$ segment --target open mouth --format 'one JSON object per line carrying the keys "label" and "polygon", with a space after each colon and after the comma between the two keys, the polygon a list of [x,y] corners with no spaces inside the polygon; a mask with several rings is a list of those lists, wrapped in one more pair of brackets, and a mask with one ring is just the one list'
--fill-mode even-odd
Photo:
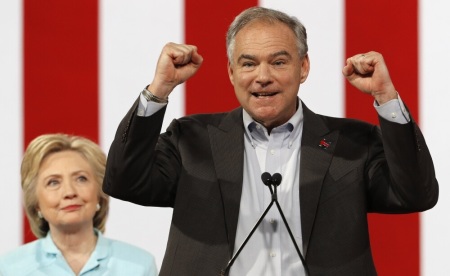
{"label": "open mouth", "polygon": [[260,98],[266,97],[270,97],[275,95],[279,93],[277,92],[252,92],[254,93],[250,93],[255,97]]}

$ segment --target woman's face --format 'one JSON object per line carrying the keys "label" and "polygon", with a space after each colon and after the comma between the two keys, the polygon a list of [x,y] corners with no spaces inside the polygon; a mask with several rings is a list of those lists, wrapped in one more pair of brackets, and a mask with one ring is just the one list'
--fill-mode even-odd
{"label": "woman's face", "polygon": [[38,173],[36,190],[38,202],[38,209],[49,224],[50,230],[55,229],[70,232],[85,227],[93,227],[93,218],[96,212],[96,206],[99,200],[99,187],[95,180],[95,175],[89,163],[78,152],[72,151],[63,151],[51,154],[44,159],[41,165]]}

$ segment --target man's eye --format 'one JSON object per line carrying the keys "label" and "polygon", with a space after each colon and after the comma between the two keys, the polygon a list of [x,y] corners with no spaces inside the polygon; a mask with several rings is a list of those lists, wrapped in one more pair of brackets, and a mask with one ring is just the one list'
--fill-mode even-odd
{"label": "man's eye", "polygon": [[274,65],[278,66],[286,64],[286,62],[282,60],[277,60],[279,61],[275,61],[274,64]]}
{"label": "man's eye", "polygon": [[243,67],[251,67],[255,64],[249,62],[245,62],[244,64],[243,62]]}

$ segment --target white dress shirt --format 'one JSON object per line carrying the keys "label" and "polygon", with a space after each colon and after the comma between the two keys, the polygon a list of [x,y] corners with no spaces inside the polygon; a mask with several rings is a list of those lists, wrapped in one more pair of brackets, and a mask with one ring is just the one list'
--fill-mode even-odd
{"label": "white dress shirt", "polygon": [[[244,176],[235,246],[236,252],[261,215],[270,203],[272,198],[269,188],[262,183],[261,176],[262,172],[268,172],[272,175],[279,172],[282,176],[282,180],[278,188],[278,201],[290,228],[301,251],[302,245],[299,185],[300,151],[303,121],[303,111],[301,103],[294,115],[287,123],[272,129],[270,136],[265,127],[253,120],[247,112],[243,110],[243,120],[245,127]],[[274,204],[234,263],[230,271],[230,275],[259,275],[263,276],[282,275],[305,275],[303,267],[300,259],[278,209]]]}

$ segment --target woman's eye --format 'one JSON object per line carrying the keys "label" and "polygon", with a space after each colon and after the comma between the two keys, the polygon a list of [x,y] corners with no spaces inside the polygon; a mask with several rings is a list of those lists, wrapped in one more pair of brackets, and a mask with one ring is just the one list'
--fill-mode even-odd
{"label": "woman's eye", "polygon": [[58,180],[52,179],[47,182],[47,186],[51,187],[55,187],[59,185],[60,182]]}
{"label": "woman's eye", "polygon": [[80,176],[76,179],[80,182],[86,182],[88,180],[87,177],[84,176]]}

